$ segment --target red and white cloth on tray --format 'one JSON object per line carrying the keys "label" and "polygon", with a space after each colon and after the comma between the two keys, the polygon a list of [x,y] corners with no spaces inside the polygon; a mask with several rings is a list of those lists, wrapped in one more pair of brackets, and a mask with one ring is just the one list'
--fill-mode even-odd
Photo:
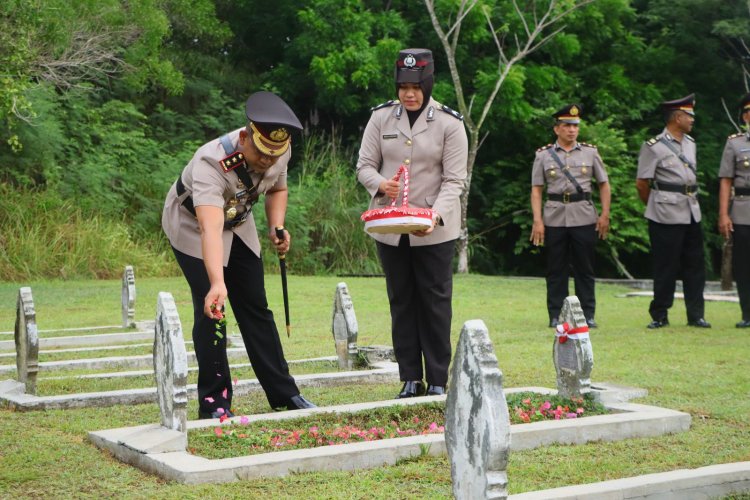
{"label": "red and white cloth on tray", "polygon": [[365,230],[370,233],[397,234],[402,234],[429,229],[432,225],[434,211],[429,208],[408,208],[409,178],[408,168],[401,164],[396,177],[396,181],[403,176],[404,183],[401,207],[396,206],[396,197],[388,207],[368,210],[363,213],[361,218],[365,223]]}

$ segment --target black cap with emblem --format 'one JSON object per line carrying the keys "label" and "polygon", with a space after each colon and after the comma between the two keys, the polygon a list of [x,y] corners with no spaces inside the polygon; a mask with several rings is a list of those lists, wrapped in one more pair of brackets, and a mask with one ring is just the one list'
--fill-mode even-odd
{"label": "black cap with emblem", "polygon": [[556,112],[552,116],[556,119],[556,124],[560,123],[579,124],[581,115],[582,107],[580,104],[570,104],[565,106]]}
{"label": "black cap with emblem", "polygon": [[246,101],[246,116],[250,123],[248,127],[255,145],[262,153],[271,156],[280,156],[286,152],[291,140],[289,128],[302,130],[302,126],[298,118],[288,105],[279,97],[271,92],[261,91],[252,94]]}
{"label": "black cap with emblem", "polygon": [[694,108],[695,104],[695,94],[691,94],[689,95],[678,99],[662,102],[660,106],[667,120],[673,111],[682,111],[692,116],[695,116]]}
{"label": "black cap with emblem", "polygon": [[429,49],[417,48],[408,48],[400,51],[395,66],[395,78],[396,88],[398,92],[399,84],[410,83],[418,84],[422,91],[424,98],[422,109],[426,106],[430,98],[432,92],[434,81],[434,67],[433,54]]}

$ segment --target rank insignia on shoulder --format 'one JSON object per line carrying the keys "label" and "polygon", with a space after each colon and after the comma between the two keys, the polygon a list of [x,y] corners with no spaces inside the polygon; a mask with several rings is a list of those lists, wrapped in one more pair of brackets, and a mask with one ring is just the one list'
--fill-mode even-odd
{"label": "rank insignia on shoulder", "polygon": [[541,152],[550,148],[551,146],[552,148],[552,144],[551,143],[537,149],[537,152]]}
{"label": "rank insignia on shoulder", "polygon": [[658,139],[654,137],[646,141],[646,144],[650,146],[652,146],[658,142]]}
{"label": "rank insignia on shoulder", "polygon": [[458,112],[458,111],[454,110],[449,107],[445,105],[441,105],[441,110],[460,120],[463,120],[463,115]]}
{"label": "rank insignia on shoulder", "polygon": [[684,137],[685,137],[689,140],[693,142],[695,142],[695,139],[690,136],[691,135],[685,134],[684,133]]}
{"label": "rank insignia on shoulder", "polygon": [[227,173],[236,168],[242,165],[245,165],[245,158],[242,152],[235,152],[230,155],[219,161],[219,163],[225,173]]}
{"label": "rank insignia on shoulder", "polygon": [[728,139],[732,139],[744,136],[745,134],[741,132],[740,132],[728,136]]}
{"label": "rank insignia on shoulder", "polygon": [[371,108],[371,111],[375,111],[384,108],[392,106],[397,104],[400,102],[397,100],[390,100]]}
{"label": "rank insignia on shoulder", "polygon": [[592,144],[586,143],[578,143],[581,144],[583,146],[596,149],[597,147],[597,146]]}

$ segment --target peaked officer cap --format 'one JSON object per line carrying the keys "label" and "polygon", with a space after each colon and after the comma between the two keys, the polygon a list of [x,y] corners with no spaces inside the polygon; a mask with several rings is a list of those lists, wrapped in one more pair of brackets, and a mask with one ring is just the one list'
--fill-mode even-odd
{"label": "peaked officer cap", "polygon": [[434,74],[434,65],[432,52],[428,49],[415,48],[411,48],[400,51],[395,67],[395,79],[397,84],[404,83],[419,83]]}
{"label": "peaked officer cap", "polygon": [[570,104],[565,106],[556,112],[552,115],[556,120],[557,123],[564,122],[562,123],[578,124],[580,123],[580,119],[582,108],[581,104]]}
{"label": "peaked officer cap", "polygon": [[742,98],[740,106],[741,112],[743,113],[750,110],[750,93],[748,93]]}
{"label": "peaked officer cap", "polygon": [[279,96],[267,91],[261,91],[252,94],[246,101],[246,116],[250,123],[249,127],[254,144],[262,154],[273,156],[280,156],[286,152],[291,141],[290,128],[299,130],[303,128],[298,118],[287,104]]}
{"label": "peaked officer cap", "polygon": [[694,111],[695,100],[695,94],[691,94],[679,99],[669,101],[665,101],[660,104],[661,108],[665,113],[673,111],[678,110],[682,111],[692,116],[696,115]]}

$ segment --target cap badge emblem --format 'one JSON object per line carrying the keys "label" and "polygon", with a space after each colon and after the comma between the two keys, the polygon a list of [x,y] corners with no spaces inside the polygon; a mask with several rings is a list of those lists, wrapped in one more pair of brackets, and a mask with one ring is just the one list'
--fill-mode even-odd
{"label": "cap badge emblem", "polygon": [[284,128],[280,128],[270,132],[270,138],[274,141],[278,142],[282,142],[286,140],[289,136],[288,131]]}
{"label": "cap badge emblem", "polygon": [[416,60],[413,55],[410,54],[405,57],[403,62],[405,67],[409,68],[413,68],[416,64]]}
{"label": "cap badge emblem", "polygon": [[570,115],[573,116],[578,116],[579,112],[579,109],[575,105],[570,108]]}

